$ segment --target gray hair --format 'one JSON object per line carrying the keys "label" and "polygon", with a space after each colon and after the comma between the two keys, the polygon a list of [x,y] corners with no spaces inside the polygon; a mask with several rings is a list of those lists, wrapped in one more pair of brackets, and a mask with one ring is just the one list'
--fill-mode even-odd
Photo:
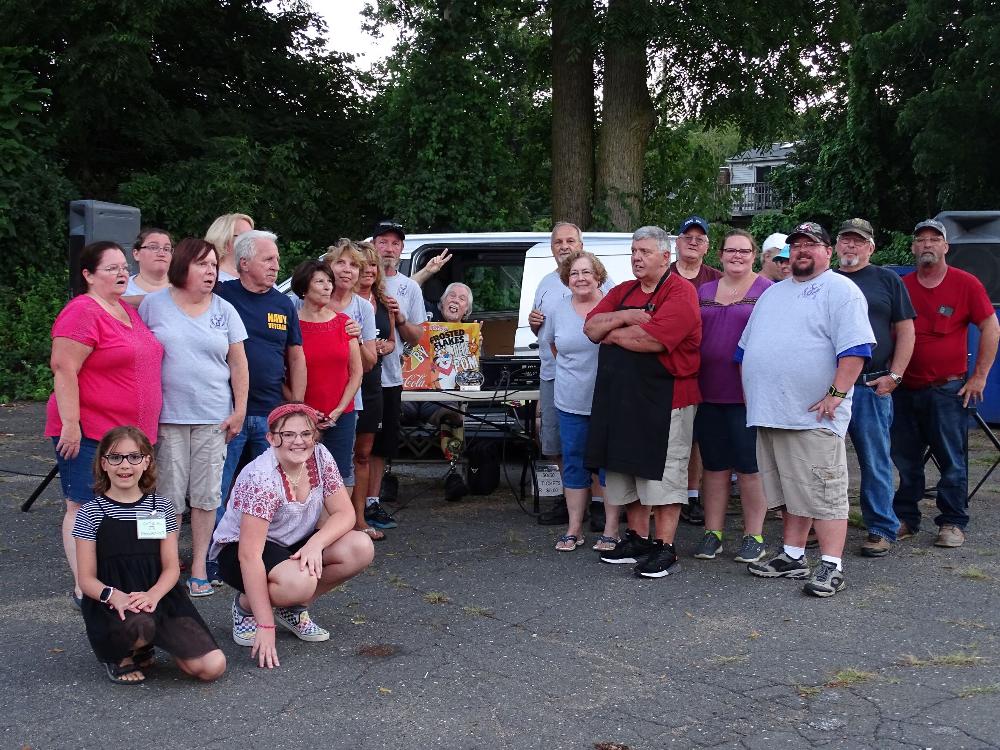
{"label": "gray hair", "polygon": [[239,271],[242,260],[252,261],[256,254],[256,243],[261,240],[268,240],[276,243],[277,239],[277,235],[269,231],[252,229],[241,234],[235,239],[233,248],[236,266]]}
{"label": "gray hair", "polygon": [[472,311],[474,298],[472,289],[468,285],[461,282],[452,282],[447,286],[442,294],[437,307],[440,309],[444,299],[454,287],[462,287],[466,289],[468,293],[468,297],[469,301],[468,308],[462,319],[464,320],[468,318]]}
{"label": "gray hair", "polygon": [[550,233],[554,235],[559,228],[568,226],[573,228],[576,232],[577,236],[582,244],[582,231],[579,226],[571,222],[559,221],[554,224]]}
{"label": "gray hair", "polygon": [[655,240],[659,251],[665,253],[669,253],[670,243],[669,234],[663,229],[657,226],[649,225],[641,227],[634,231],[632,238],[633,241],[639,241],[647,239],[651,239]]}

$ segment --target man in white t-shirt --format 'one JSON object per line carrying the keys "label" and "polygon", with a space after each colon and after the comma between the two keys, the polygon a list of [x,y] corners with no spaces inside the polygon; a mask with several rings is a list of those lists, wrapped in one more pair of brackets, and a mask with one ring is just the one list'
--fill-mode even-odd
{"label": "man in white t-shirt", "polygon": [[396,522],[382,506],[380,500],[381,485],[386,461],[393,461],[398,451],[401,407],[403,342],[415,345],[422,333],[421,323],[427,319],[421,289],[416,283],[398,271],[405,235],[402,225],[388,219],[375,225],[372,233],[373,243],[382,261],[390,314],[395,317],[396,349],[382,360],[383,415],[381,427],[375,438],[371,454],[369,480],[365,516],[370,525],[380,529],[395,528]]}
{"label": "man in white t-shirt", "polygon": [[[748,425],[757,427],[757,458],[769,508],[783,507],[784,550],[770,560],[747,564],[750,574],[767,578],[809,579],[803,591],[821,598],[834,595],[845,586],[842,562],[848,519],[848,482],[845,437],[850,420],[854,385],[876,341],[869,319],[866,299],[857,285],[829,269],[833,246],[826,231],[813,221],[798,225],[788,236],[793,276],[767,288],[755,306],[737,348],[737,359],[741,359]],[[810,527],[815,527],[822,561],[810,572],[804,552]]]}

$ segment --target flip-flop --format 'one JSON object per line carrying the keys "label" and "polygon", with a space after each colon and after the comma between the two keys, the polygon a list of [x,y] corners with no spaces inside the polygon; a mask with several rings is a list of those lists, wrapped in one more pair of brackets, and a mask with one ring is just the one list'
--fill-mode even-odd
{"label": "flip-flop", "polygon": [[[105,664],[107,676],[110,681],[116,684],[130,686],[142,685],[146,679],[141,670],[135,663],[126,665],[121,665],[108,662]],[[138,680],[124,680],[123,676],[129,674],[138,673],[143,676]]]}
{"label": "flip-flop", "polygon": [[141,670],[148,669],[155,665],[155,648],[151,643],[137,649],[133,652],[133,663]]}
{"label": "flip-flop", "polygon": [[[206,579],[197,578],[192,576],[186,582],[188,592],[190,597],[195,598],[207,597],[213,595],[215,591],[210,581]],[[203,587],[208,586],[207,591],[203,588],[197,591],[194,586]]]}
{"label": "flip-flop", "polygon": [[384,540],[387,536],[381,531],[373,527],[368,527],[360,530],[364,533],[370,537],[373,541],[377,541]]}
{"label": "flip-flop", "polygon": [[555,548],[558,551],[571,551],[576,549],[585,543],[585,538],[582,536],[578,537],[575,535],[567,535],[563,534],[557,541]]}
{"label": "flip-flop", "polygon": [[618,538],[611,536],[601,535],[597,541],[593,546],[592,549],[599,551],[608,551],[613,550],[620,540]]}

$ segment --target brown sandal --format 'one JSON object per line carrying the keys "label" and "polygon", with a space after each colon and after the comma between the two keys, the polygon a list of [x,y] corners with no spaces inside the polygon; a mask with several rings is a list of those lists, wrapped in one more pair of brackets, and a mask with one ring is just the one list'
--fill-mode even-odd
{"label": "brown sandal", "polygon": [[379,541],[385,539],[385,534],[381,531],[375,528],[371,527],[367,527],[360,530],[367,535],[374,541]]}

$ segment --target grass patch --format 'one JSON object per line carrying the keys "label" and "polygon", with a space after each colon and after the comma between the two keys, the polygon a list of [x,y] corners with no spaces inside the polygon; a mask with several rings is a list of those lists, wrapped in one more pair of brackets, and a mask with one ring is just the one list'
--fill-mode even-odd
{"label": "grass patch", "polygon": [[721,666],[749,661],[749,655],[716,655],[707,660],[707,663],[712,665]]}
{"label": "grass patch", "polygon": [[394,574],[390,574],[386,577],[390,585],[397,589],[404,589],[409,588],[409,584],[405,580],[399,576]]}
{"label": "grass patch", "polygon": [[956,570],[957,575],[968,580],[981,581],[987,581],[992,580],[991,576],[979,567],[974,565],[969,566]]}
{"label": "grass patch", "polygon": [[818,686],[813,686],[797,685],[796,689],[800,697],[806,699],[810,699],[818,695],[822,692],[822,688]]}
{"label": "grass patch", "polygon": [[445,594],[441,592],[428,592],[423,595],[423,599],[426,603],[433,604],[443,604],[451,602],[451,599]]}
{"label": "grass patch", "polygon": [[832,688],[839,688],[848,687],[866,682],[877,677],[876,673],[864,671],[853,668],[847,668],[838,671],[832,675],[831,679],[825,684],[825,687]]}
{"label": "grass patch", "polygon": [[475,606],[464,606],[462,611],[466,614],[471,616],[486,617],[492,617],[494,613],[487,608]]}
{"label": "grass patch", "polygon": [[937,655],[930,655],[924,659],[911,654],[906,654],[901,657],[898,663],[902,666],[915,667],[944,666],[965,667],[976,666],[987,660],[983,657],[965,652],[954,652],[949,654]]}
{"label": "grass patch", "polygon": [[994,685],[973,686],[962,689],[957,694],[959,698],[964,699],[970,698],[979,695],[990,695],[1000,693],[1000,684],[992,684]]}
{"label": "grass patch", "polygon": [[989,627],[987,623],[976,620],[964,620],[958,619],[956,620],[945,620],[945,622],[962,628],[983,630]]}
{"label": "grass patch", "polygon": [[630,750],[629,746],[625,744],[616,742],[598,742],[593,745],[595,750]]}
{"label": "grass patch", "polygon": [[860,510],[849,510],[848,522],[849,526],[861,529],[866,529]]}

